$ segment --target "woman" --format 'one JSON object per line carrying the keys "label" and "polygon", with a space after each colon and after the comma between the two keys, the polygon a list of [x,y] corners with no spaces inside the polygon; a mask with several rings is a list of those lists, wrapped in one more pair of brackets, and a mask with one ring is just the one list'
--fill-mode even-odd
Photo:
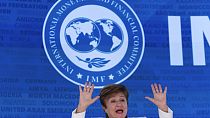
{"label": "woman", "polygon": [[[98,99],[100,98],[100,100],[103,109],[106,114],[106,118],[127,118],[128,104],[128,91],[126,87],[122,85],[118,84],[115,84],[109,85],[103,88],[100,93],[100,96],[96,96],[96,97],[92,99],[92,94],[94,89],[94,85],[90,83],[85,83],[85,85],[83,91],[81,86],[79,86],[80,96],[79,104],[77,108],[72,113],[72,118],[85,118],[85,115],[86,109]],[[165,89],[163,93],[162,92],[162,88],[160,84],[152,84],[151,86],[154,97],[155,98],[145,97],[145,98],[152,102],[158,107],[159,115],[160,118],[173,118],[173,111],[170,110],[167,105],[166,100],[167,87],[165,87]]]}

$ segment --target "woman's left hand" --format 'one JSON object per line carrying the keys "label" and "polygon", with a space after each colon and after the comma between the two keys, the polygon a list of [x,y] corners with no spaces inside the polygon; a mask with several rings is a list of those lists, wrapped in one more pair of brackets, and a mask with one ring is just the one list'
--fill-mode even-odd
{"label": "woman's left hand", "polygon": [[154,97],[155,98],[153,98],[146,96],[145,98],[152,102],[153,103],[161,110],[165,112],[168,112],[168,107],[166,101],[167,101],[166,99],[167,87],[165,87],[164,92],[162,92],[162,88],[160,84],[157,85],[156,83],[152,84],[151,85],[152,90]]}

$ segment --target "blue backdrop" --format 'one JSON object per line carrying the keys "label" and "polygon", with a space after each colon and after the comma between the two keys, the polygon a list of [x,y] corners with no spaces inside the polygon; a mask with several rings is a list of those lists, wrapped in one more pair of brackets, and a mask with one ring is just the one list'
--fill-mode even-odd
{"label": "blue backdrop", "polygon": [[[208,118],[210,115],[210,81],[210,45],[208,37],[204,35],[205,58],[206,65],[194,65],[193,60],[191,24],[191,16],[205,16],[209,17],[210,13],[210,0],[125,0],[137,14],[143,26],[145,38],[145,48],[143,57],[141,63],[131,77],[121,83],[128,87],[130,93],[129,104],[129,116],[145,116],[153,118],[157,117],[157,107],[143,97],[152,95],[150,84],[155,82],[160,83],[164,86],[168,86],[167,98],[169,107],[174,111],[174,118]],[[0,3],[0,75],[0,118],[67,118],[71,116],[71,112],[77,107],[79,95],[78,86],[67,80],[56,71],[48,60],[43,47],[42,34],[42,30],[45,18],[49,10],[56,2],[56,0],[1,0]],[[179,66],[171,65],[170,62],[168,16],[180,16],[182,28],[183,65]],[[95,104],[88,108],[87,117],[94,116],[102,116],[104,115],[98,100]],[[96,89],[94,95],[98,94],[100,90]],[[210,28],[209,26],[208,33]]]}

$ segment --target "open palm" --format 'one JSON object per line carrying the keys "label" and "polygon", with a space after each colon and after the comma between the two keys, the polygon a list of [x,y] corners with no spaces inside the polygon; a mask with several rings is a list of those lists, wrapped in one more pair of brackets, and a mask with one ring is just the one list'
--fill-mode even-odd
{"label": "open palm", "polygon": [[79,86],[80,95],[79,104],[77,110],[78,114],[80,112],[84,112],[87,108],[89,106],[95,102],[99,97],[99,96],[94,97],[96,98],[92,98],[92,94],[94,89],[94,84],[91,85],[91,83],[87,83],[86,81],[83,91],[82,88],[83,87]]}
{"label": "open palm", "polygon": [[160,109],[163,111],[168,112],[167,100],[166,99],[167,87],[165,87],[164,92],[162,92],[162,88],[160,84],[156,85],[158,84],[152,84],[151,86],[154,98],[149,97],[145,96],[147,97],[144,97],[153,103]]}

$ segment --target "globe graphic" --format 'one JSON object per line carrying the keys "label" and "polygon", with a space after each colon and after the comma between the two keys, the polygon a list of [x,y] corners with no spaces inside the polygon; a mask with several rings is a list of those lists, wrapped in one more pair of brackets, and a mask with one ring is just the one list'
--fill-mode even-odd
{"label": "globe graphic", "polygon": [[123,40],[122,30],[121,29],[117,23],[112,20],[108,19],[100,19],[101,20],[97,20],[95,23],[98,27],[100,31],[101,37],[100,42],[97,48],[99,51],[103,52],[110,53],[119,49],[122,44]]}
{"label": "globe graphic", "polygon": [[65,37],[67,42],[70,47],[76,51],[81,52],[88,52],[92,51],[99,45],[100,39],[100,32],[97,26],[92,20],[85,18],[78,18],[71,21],[70,21],[66,27],[65,32]]}

